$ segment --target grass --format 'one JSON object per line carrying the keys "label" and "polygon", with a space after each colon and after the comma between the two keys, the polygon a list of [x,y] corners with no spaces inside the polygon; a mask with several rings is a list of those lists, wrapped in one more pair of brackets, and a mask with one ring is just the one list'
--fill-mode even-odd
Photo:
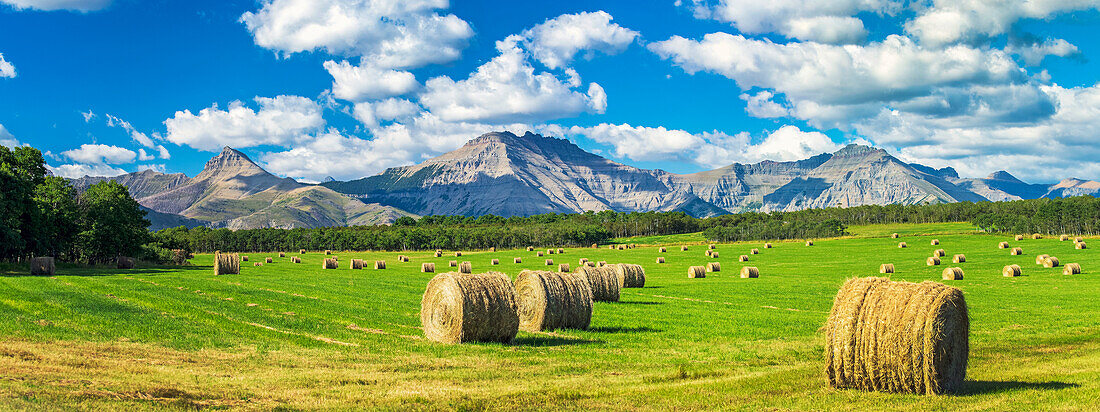
{"label": "grass", "polygon": [[[591,329],[519,334],[513,344],[443,345],[425,341],[419,329],[419,298],[431,274],[418,273],[421,262],[435,262],[441,272],[454,257],[433,258],[431,252],[339,253],[341,269],[320,270],[321,254],[305,254],[300,265],[272,254],[250,253],[252,261],[275,256],[275,263],[256,268],[246,262],[240,275],[212,276],[211,255],[196,256],[194,268],[149,267],[128,271],[62,266],[57,277],[33,277],[9,270],[0,276],[0,408],[119,410],[219,408],[268,410],[353,409],[475,410],[488,409],[590,409],[665,410],[671,409],[800,410],[841,409],[1078,410],[1092,408],[1100,388],[1100,312],[1095,311],[1095,296],[1100,290],[1100,255],[1054,239],[1012,241],[1010,237],[972,233],[957,225],[933,225],[922,230],[935,233],[942,245],[932,248],[920,227],[853,228],[857,237],[816,241],[812,248],[797,242],[777,242],[747,263],[761,269],[760,279],[739,279],[737,257],[763,242],[718,245],[723,271],[701,279],[686,279],[686,267],[708,262],[701,244],[685,252],[670,247],[663,265],[654,264],[655,246],[623,251],[572,248],[552,259],[576,265],[578,258],[642,264],[647,272],[646,288],[623,290],[622,303],[596,303]],[[925,267],[924,258],[937,248],[967,255],[966,280],[950,282],[965,291],[972,319],[970,368],[965,392],[957,396],[928,397],[828,389],[822,376],[823,340],[819,333],[839,286],[847,277],[876,275],[879,263],[895,263],[900,281],[938,280],[943,267]],[[546,269],[534,252],[508,250],[495,253],[468,251],[459,259],[473,262],[475,271],[498,270],[514,276],[522,269]],[[1071,277],[1033,264],[1039,252],[1081,264],[1086,273]],[[351,258],[386,259],[389,269],[383,271],[346,269]],[[1001,278],[1002,265],[1020,263],[1024,277]],[[1013,256],[995,246],[1002,239],[1025,250],[1025,256]],[[896,249],[897,241],[878,235],[899,232],[910,248]],[[397,263],[398,253],[411,256],[409,263]]]}

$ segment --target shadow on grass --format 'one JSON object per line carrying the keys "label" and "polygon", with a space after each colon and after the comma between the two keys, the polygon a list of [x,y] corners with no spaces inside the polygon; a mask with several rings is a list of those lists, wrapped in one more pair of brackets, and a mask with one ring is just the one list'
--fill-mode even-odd
{"label": "shadow on grass", "polygon": [[969,380],[964,383],[963,389],[956,395],[963,396],[994,394],[1004,392],[1022,390],[1057,390],[1075,388],[1080,386],[1079,384],[1051,381],[1053,382],[1030,382],[1008,381],[991,381]]}
{"label": "shadow on grass", "polygon": [[661,305],[665,304],[664,302],[642,301],[621,301],[615,303],[617,304],[636,305]]}
{"label": "shadow on grass", "polygon": [[561,336],[538,335],[532,336],[518,336],[513,340],[512,345],[521,346],[544,347],[553,347],[602,343],[602,341],[576,338],[572,338]]}
{"label": "shadow on grass", "polygon": [[[183,271],[212,271],[212,266],[168,266],[144,267],[133,269],[118,269],[110,267],[82,266],[67,264],[57,265],[54,276],[76,276],[81,277],[112,276],[133,274],[144,275],[149,275]],[[0,277],[49,277],[45,275],[31,275],[28,269],[23,269],[27,271],[12,270],[9,266],[7,271],[0,271]]]}
{"label": "shadow on grass", "polygon": [[591,332],[614,333],[629,333],[652,332],[663,332],[663,330],[646,327],[592,327],[588,329]]}

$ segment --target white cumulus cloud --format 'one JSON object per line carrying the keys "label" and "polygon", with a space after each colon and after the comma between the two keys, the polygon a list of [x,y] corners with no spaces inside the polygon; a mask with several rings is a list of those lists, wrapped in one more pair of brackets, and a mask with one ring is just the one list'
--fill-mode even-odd
{"label": "white cumulus cloud", "polygon": [[790,38],[823,43],[856,43],[861,41],[868,35],[862,21],[854,16],[861,12],[872,12],[880,14],[892,15],[900,11],[904,2],[896,0],[783,0],[761,1],[726,0],[693,0],[691,6],[697,18],[711,19],[732,24],[742,33],[751,35],[769,33],[778,33]]}
{"label": "white cumulus cloud", "polygon": [[608,54],[613,54],[623,51],[638,37],[639,33],[611,22],[613,16],[603,11],[566,14],[548,20],[525,31],[520,35],[525,39],[524,44],[534,58],[553,70],[567,66],[580,51],[598,51]]}
{"label": "white cumulus cloud", "polygon": [[16,70],[13,64],[7,61],[4,57],[2,53],[0,53],[0,78],[13,78],[17,76]]}
{"label": "white cumulus cloud", "polygon": [[929,3],[914,2],[919,8],[917,16],[905,24],[906,31],[928,45],[941,45],[964,41],[972,41],[995,35],[1007,33],[1016,22],[1023,19],[1044,19],[1063,13],[1074,11],[1100,8],[1100,0],[1026,0],[1014,1],[992,0],[934,0]]}
{"label": "white cumulus cloud", "polygon": [[61,155],[78,162],[93,164],[122,164],[133,163],[137,157],[137,153],[131,150],[122,147],[98,144],[83,144],[77,149],[73,149],[62,152]]}
{"label": "white cumulus cloud", "polygon": [[332,90],[335,97],[341,99],[355,102],[378,99],[401,95],[414,91],[418,88],[419,84],[411,72],[376,67],[368,65],[362,66],[355,66],[345,61],[338,62],[332,61],[326,61],[323,65],[333,78]]}
{"label": "white cumulus cloud", "polygon": [[1047,56],[1067,57],[1079,54],[1079,48],[1063,39],[1055,39],[1049,38],[1043,41],[1025,45],[1011,45],[1005,49],[1007,52],[1018,55],[1025,64],[1029,66],[1039,66]]}
{"label": "white cumulus cloud", "polygon": [[240,148],[267,145],[283,146],[302,139],[308,139],[310,134],[319,130],[325,125],[320,105],[306,97],[281,95],[273,98],[258,97],[254,99],[259,108],[254,109],[239,101],[231,102],[226,110],[222,110],[215,104],[194,114],[189,110],[177,111],[174,116],[164,121],[167,129],[166,140],[179,145],[186,145],[199,150],[217,152],[225,145]]}
{"label": "white cumulus cloud", "polygon": [[112,177],[128,173],[125,170],[104,164],[78,164],[65,164],[55,167],[47,165],[47,169],[51,171],[54,175],[74,179],[89,176],[95,176]]}

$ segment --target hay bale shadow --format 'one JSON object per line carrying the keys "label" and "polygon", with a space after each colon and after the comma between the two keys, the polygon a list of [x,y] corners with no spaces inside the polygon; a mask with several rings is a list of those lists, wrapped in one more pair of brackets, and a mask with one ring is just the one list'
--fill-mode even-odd
{"label": "hay bale shadow", "polygon": [[1053,381],[1049,382],[1031,382],[1009,381],[999,381],[967,380],[964,384],[961,391],[955,394],[959,396],[969,396],[1000,393],[1005,392],[1024,390],[1058,390],[1076,388],[1080,386],[1079,384]]}
{"label": "hay bale shadow", "polygon": [[621,301],[615,303],[617,304],[638,305],[661,305],[665,304],[664,302],[644,301]]}
{"label": "hay bale shadow", "polygon": [[592,344],[597,343],[603,343],[602,341],[561,336],[555,336],[538,334],[540,335],[536,335],[518,336],[510,343],[515,346],[551,347]]}
{"label": "hay bale shadow", "polygon": [[644,327],[591,327],[587,330],[591,332],[612,333],[640,333],[645,332],[650,333],[663,332],[663,330],[642,326]]}

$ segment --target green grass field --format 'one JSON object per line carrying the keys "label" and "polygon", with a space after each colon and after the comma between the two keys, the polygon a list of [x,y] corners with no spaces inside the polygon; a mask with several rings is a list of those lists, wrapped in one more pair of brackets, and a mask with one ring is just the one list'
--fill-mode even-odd
{"label": "green grass field", "polygon": [[[305,254],[301,265],[264,253],[248,254],[254,262],[273,256],[276,262],[258,268],[244,262],[241,275],[212,276],[210,255],[196,256],[193,268],[153,267],[127,271],[63,267],[55,277],[33,277],[9,270],[0,277],[0,409],[187,409],[207,407],[271,410],[346,409],[582,409],[655,410],[684,409],[793,410],[943,409],[966,410],[1080,410],[1093,408],[1100,395],[1100,254],[1053,239],[1012,241],[1010,237],[979,234],[962,224],[855,227],[849,239],[817,240],[812,248],[797,242],[776,242],[747,263],[760,268],[760,279],[739,279],[737,258],[763,242],[718,245],[723,271],[701,279],[687,279],[687,266],[708,263],[702,244],[661,254],[652,245],[626,251],[572,248],[550,259],[576,267],[579,258],[641,264],[647,272],[646,288],[623,290],[621,303],[596,303],[591,329],[519,334],[514,343],[445,345],[425,341],[419,328],[419,301],[430,274],[418,273],[421,262],[435,262],[442,273],[454,257],[432,258],[430,252],[411,252],[411,263],[397,263],[397,253],[339,252],[340,270],[320,270],[321,254]],[[829,389],[822,374],[823,337],[819,334],[840,284],[848,277],[876,275],[880,263],[895,263],[897,280],[939,280],[943,266],[925,267],[924,258],[937,248],[967,256],[965,280],[949,282],[965,291],[972,319],[970,364],[965,392],[954,396],[914,396]],[[475,272],[495,270],[514,276],[522,269],[546,269],[534,252],[508,250],[495,253],[469,251],[456,260],[473,262]],[[1083,265],[1083,275],[1068,276],[1033,263],[1040,252]],[[387,259],[388,270],[349,270],[351,258]],[[1000,269],[1011,262],[1024,267],[1023,277],[1003,278]],[[995,246],[1004,239],[1026,251],[1015,257]],[[902,232],[907,250],[886,236]],[[651,239],[655,243],[699,238],[686,236]],[[652,263],[663,255],[667,264]]]}

